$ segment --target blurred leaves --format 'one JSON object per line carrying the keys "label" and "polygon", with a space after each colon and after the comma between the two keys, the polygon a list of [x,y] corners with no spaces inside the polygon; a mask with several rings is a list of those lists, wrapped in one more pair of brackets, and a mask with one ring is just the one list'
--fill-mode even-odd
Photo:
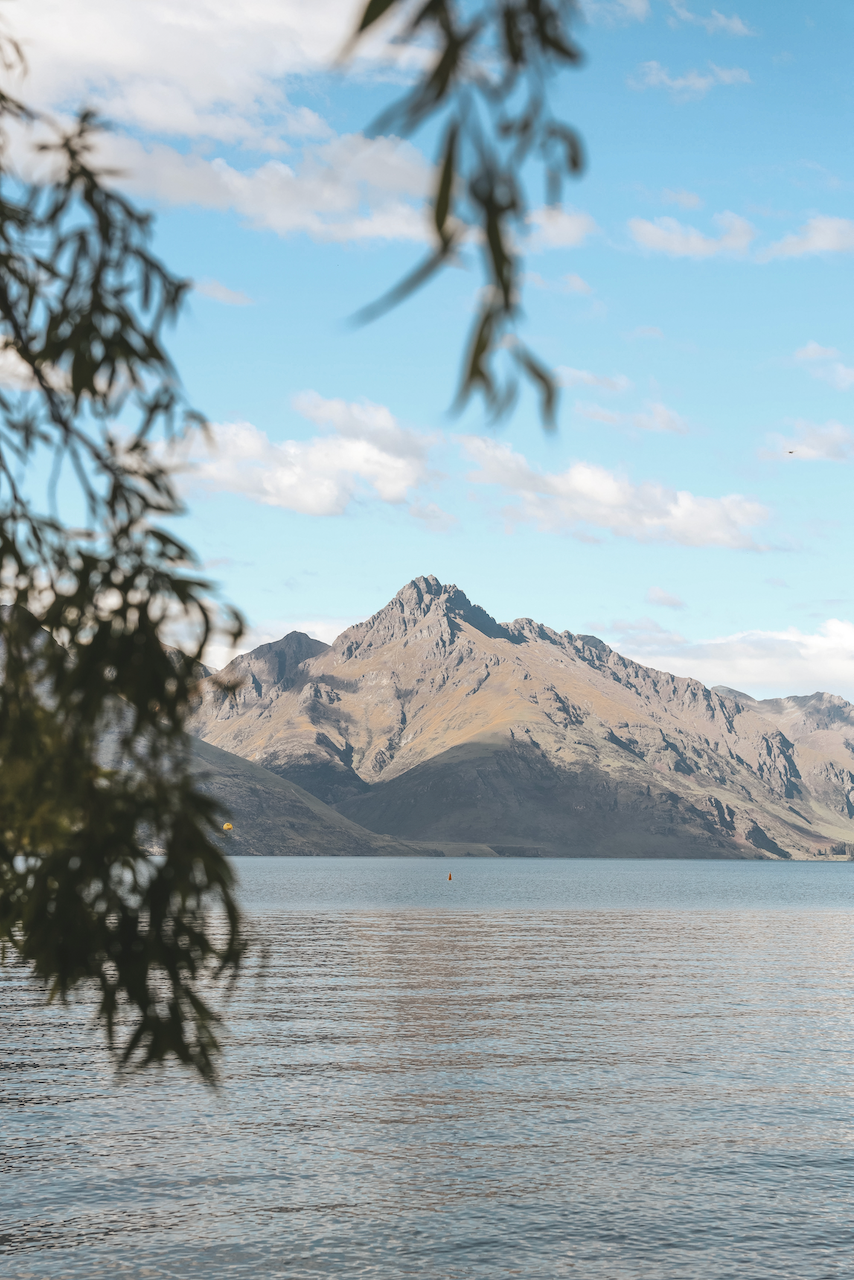
{"label": "blurred leaves", "polygon": [[519,246],[525,235],[532,165],[541,167],[547,203],[560,205],[565,179],[581,174],[585,157],[579,136],[569,125],[553,116],[548,101],[549,82],[562,70],[580,65],[583,57],[570,32],[579,12],[575,0],[482,0],[459,4],[451,0],[431,0],[413,5],[406,0],[369,0],[356,32],[356,40],[381,20],[396,24],[394,40],[427,58],[413,86],[375,122],[374,132],[396,131],[405,136],[430,123],[440,132],[433,199],[434,248],[425,260],[385,295],[359,313],[358,320],[370,320],[404,299],[442,268],[455,261],[464,245],[475,244],[481,254],[484,282],[463,365],[456,405],[461,408],[475,392],[482,396],[493,419],[510,411],[518,395],[518,374],[530,380],[539,395],[542,420],[550,428],[556,423],[558,388],[552,372],[519,340],[521,256]]}
{"label": "blurred leaves", "polygon": [[[224,816],[194,780],[184,724],[206,642],[217,622],[206,583],[195,574],[192,553],[158,522],[181,513],[163,446],[203,423],[186,405],[162,335],[179,310],[189,283],[171,275],[150,251],[150,220],[114,190],[90,160],[100,123],[87,111],[64,133],[3,94],[0,121],[24,130],[37,122],[42,140],[30,143],[33,162],[51,175],[39,183],[13,173],[5,147],[0,157],[0,663],[0,939],[60,1001],[78,990],[91,997],[119,1063],[143,1065],[178,1058],[209,1082],[215,1078],[218,1045],[212,995],[238,971],[245,946],[231,867],[215,840]],[[163,648],[166,627],[184,637],[186,652]],[[225,626],[236,639],[241,630],[240,617],[231,611]],[[15,63],[15,47],[3,45],[5,65]]]}

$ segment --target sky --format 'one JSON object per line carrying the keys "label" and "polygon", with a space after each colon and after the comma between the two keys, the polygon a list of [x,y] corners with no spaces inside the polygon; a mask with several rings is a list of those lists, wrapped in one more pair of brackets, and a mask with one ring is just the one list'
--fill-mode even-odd
{"label": "sky", "polygon": [[589,0],[576,33],[586,62],[557,83],[553,104],[583,135],[589,166],[556,216],[533,188],[525,247],[525,340],[558,371],[563,388],[558,431],[543,432],[534,399],[523,396],[510,421],[493,427],[478,407],[452,414],[459,360],[481,281],[472,255],[381,321],[356,329],[346,319],[388,287],[423,254],[432,138],[367,137],[374,115],[407,83],[378,42],[343,68],[335,62],[360,7],[351,0],[182,0],[13,0],[3,12],[26,51],[30,71],[20,91],[32,104],[62,117],[85,101],[114,124],[102,150],[135,200],[156,213],[156,252],[196,284],[170,345],[191,400],[214,424],[213,447],[192,449],[180,481],[189,511],[180,527],[215,583],[249,620],[244,649],[299,628],[326,640],[380,608],[412,577],[430,573],[459,587],[501,621],[530,616],[556,629],[595,634],[638,661],[764,697],[830,691],[854,700],[854,277],[854,174],[851,145],[854,10],[847,1],[719,0]]}

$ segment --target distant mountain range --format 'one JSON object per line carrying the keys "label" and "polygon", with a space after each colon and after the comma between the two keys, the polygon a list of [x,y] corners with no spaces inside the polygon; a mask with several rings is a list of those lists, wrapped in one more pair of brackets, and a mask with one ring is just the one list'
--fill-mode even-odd
{"label": "distant mountain range", "polygon": [[[218,749],[217,767],[226,769],[226,751],[258,766],[255,783],[274,774],[292,784],[291,799],[308,792],[317,823],[311,851],[343,838],[342,818],[350,841],[419,841],[439,851],[568,856],[835,858],[854,854],[854,706],[831,694],[758,701],[743,693],[650,669],[619,655],[596,637],[554,631],[527,618],[501,625],[459,591],[429,575],[408,583],[384,609],[327,645],[297,631],[235,659],[222,672],[204,679],[189,730]],[[274,804],[266,820],[263,851],[299,852],[285,828],[278,839]],[[246,777],[241,809],[252,824]],[[236,692],[223,692],[222,681],[240,682]]]}

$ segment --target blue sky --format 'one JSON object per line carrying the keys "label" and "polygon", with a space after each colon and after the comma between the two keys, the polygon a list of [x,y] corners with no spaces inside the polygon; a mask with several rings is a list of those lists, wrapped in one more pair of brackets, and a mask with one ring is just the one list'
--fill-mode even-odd
{"label": "blue sky", "polygon": [[854,699],[854,590],[849,585],[852,554],[854,178],[850,146],[854,10],[842,0],[802,3],[617,0],[589,5],[578,34],[588,63],[561,82],[555,103],[584,136],[590,163],[559,218],[534,203],[528,241],[525,337],[562,374],[560,430],[547,436],[525,397],[509,422],[493,429],[476,409],[451,417],[459,353],[477,296],[479,273],[465,264],[377,323],[354,331],[344,319],[394,281],[423,251],[422,196],[429,178],[430,140],[365,139],[364,128],[402,81],[378,47],[342,75],[329,69],[359,6],[347,0],[258,0],[242,7],[201,0],[170,7],[153,0],[29,0],[9,9],[11,25],[27,44],[30,100],[61,114],[85,99],[116,122],[104,156],[124,168],[127,188],[158,214],[157,249],[173,268],[198,282],[171,346],[191,397],[217,427],[215,452],[194,451],[183,483],[190,512],[182,530],[223,590],[248,616],[252,644],[298,627],[325,638],[380,607],[413,575],[432,572],[455,583],[501,620],[528,615],[559,629],[594,633],[644,662],[766,696],[826,689]]}

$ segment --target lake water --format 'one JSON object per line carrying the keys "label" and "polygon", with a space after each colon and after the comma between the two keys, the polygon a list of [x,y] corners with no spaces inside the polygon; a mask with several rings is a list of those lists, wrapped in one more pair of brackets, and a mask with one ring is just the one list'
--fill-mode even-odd
{"label": "lake water", "polygon": [[230,1003],[223,1088],[215,1096],[178,1070],[117,1083],[82,1012],[47,1008],[16,971],[0,971],[0,1277],[93,1280],[97,1277],[268,1280],[277,1277],[573,1278],[611,1280],[822,1280],[854,1274],[854,865],[498,859],[245,859],[238,862],[244,903],[270,953],[265,978],[247,974]]}

